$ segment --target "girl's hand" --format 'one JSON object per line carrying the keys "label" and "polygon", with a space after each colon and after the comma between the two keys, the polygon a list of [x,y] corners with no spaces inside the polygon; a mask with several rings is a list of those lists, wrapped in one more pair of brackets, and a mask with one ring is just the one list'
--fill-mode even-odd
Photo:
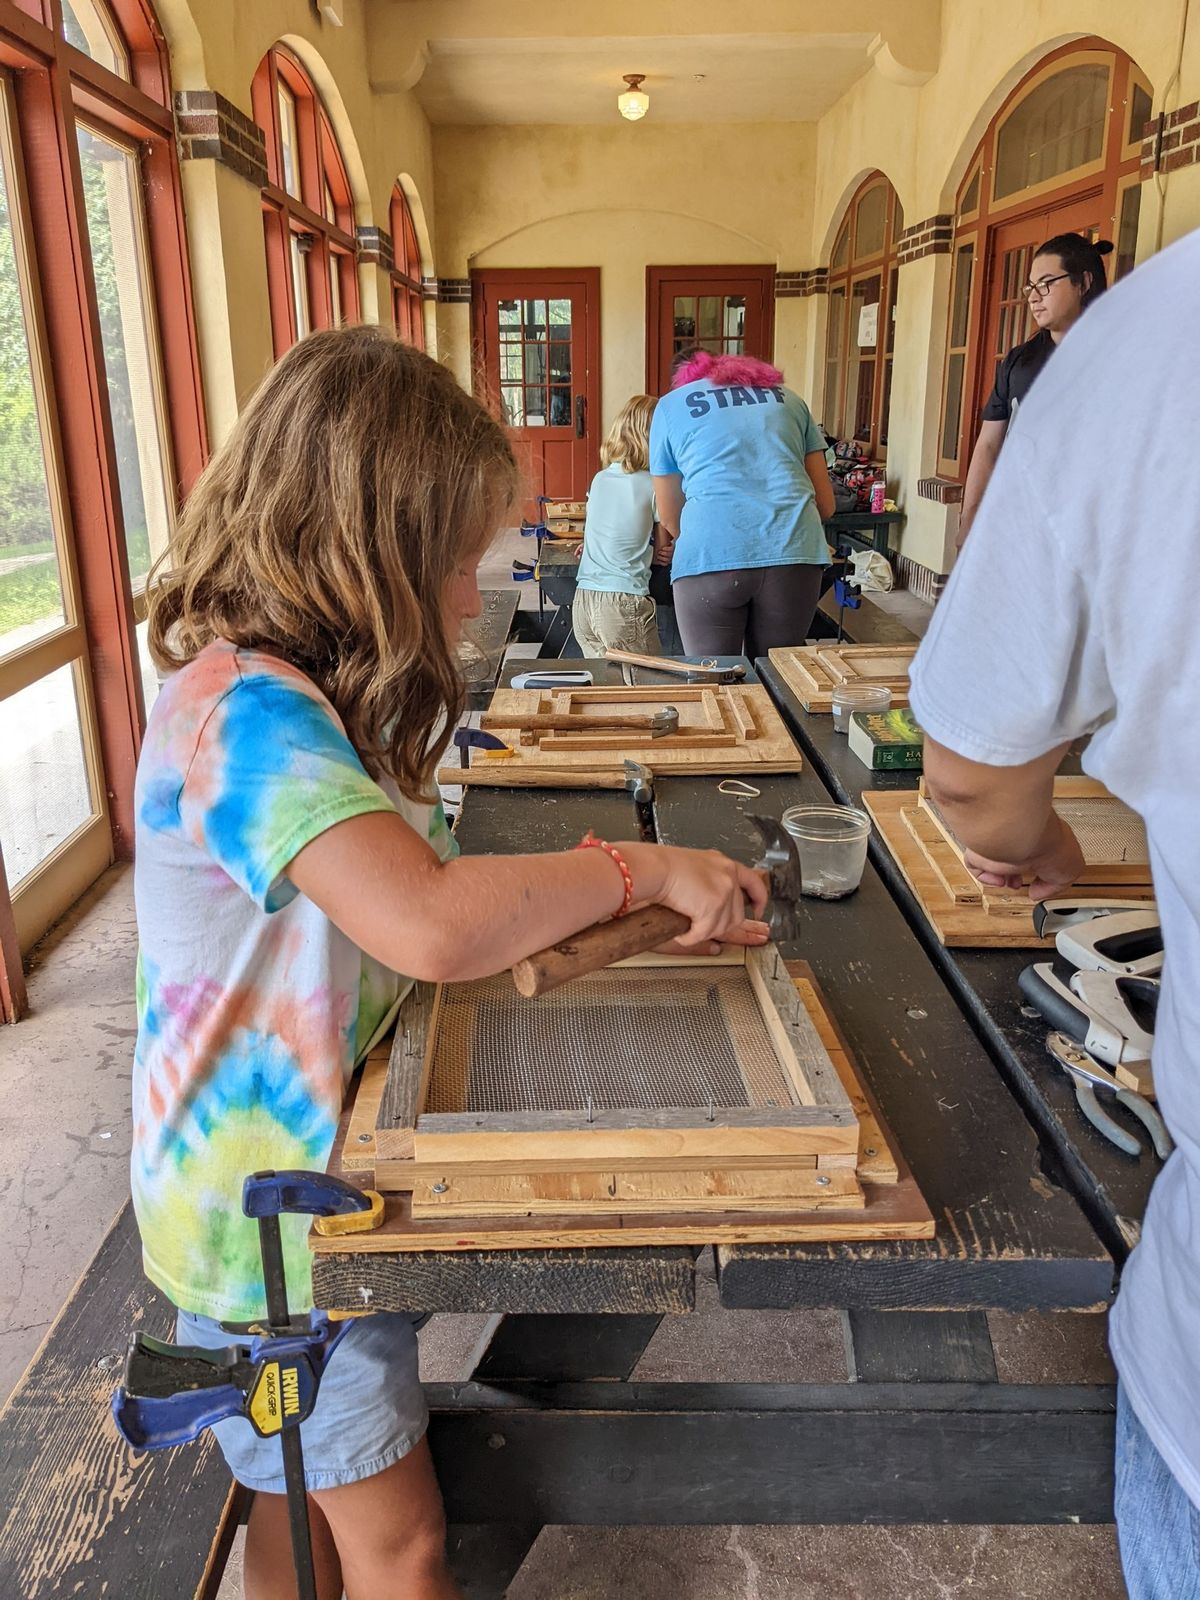
{"label": "girl's hand", "polygon": [[717,941],[742,944],[765,944],[768,930],[757,918],[765,909],[768,896],[763,875],[717,852],[658,846],[636,846],[626,852],[639,901],[666,905],[691,918],[691,928],[674,942],[682,952],[697,953],[697,948]]}
{"label": "girl's hand", "polygon": [[1077,839],[1070,827],[1053,812],[1036,852],[1028,861],[1018,864],[991,861],[970,851],[964,851],[965,864],[974,877],[986,886],[1020,889],[1026,887],[1026,879],[1032,878],[1027,887],[1030,900],[1036,902],[1054,897],[1076,881],[1084,869],[1085,860]]}

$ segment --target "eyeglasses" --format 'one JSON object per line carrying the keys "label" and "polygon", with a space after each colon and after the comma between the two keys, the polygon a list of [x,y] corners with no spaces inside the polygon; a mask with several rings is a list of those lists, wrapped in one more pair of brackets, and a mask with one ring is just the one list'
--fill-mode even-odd
{"label": "eyeglasses", "polygon": [[1065,278],[1070,278],[1071,273],[1062,273],[1057,275],[1044,277],[1035,283],[1027,282],[1022,287],[1022,295],[1028,299],[1041,299],[1048,291],[1051,285]]}

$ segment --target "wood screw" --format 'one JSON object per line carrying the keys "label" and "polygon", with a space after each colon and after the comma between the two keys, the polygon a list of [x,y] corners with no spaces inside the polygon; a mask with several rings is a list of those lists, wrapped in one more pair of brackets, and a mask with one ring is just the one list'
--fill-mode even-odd
{"label": "wood screw", "polygon": [[496,1433],[489,1435],[487,1441],[488,1447],[494,1450],[498,1450],[505,1447],[506,1441],[503,1435]]}
{"label": "wood screw", "polygon": [[445,1194],[448,1190],[448,1185],[443,1182],[438,1182],[431,1186],[433,1194]]}
{"label": "wood screw", "polygon": [[358,1142],[362,1145],[371,1141],[372,1135],[368,1133],[364,1132],[357,1135]]}
{"label": "wood screw", "polygon": [[877,1149],[874,1147],[869,1147],[864,1150],[864,1155],[869,1158],[875,1157],[877,1154]]}
{"label": "wood screw", "polygon": [[818,1175],[815,1182],[820,1186],[828,1186],[831,1181],[828,1175]]}

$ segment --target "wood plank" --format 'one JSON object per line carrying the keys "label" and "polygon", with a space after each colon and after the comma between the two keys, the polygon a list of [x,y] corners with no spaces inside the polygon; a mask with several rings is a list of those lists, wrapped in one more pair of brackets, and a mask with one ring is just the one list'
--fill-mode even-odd
{"label": "wood plank", "polygon": [[875,1106],[853,1065],[848,1048],[806,962],[789,962],[788,967],[846,1091],[859,1125],[859,1145],[856,1167],[860,1180],[878,1183],[896,1183],[900,1174],[900,1160],[890,1133],[884,1128]]}
{"label": "wood plank", "polygon": [[381,1097],[376,1124],[375,1150],[377,1157],[411,1157],[413,1153],[413,1130],[424,1093],[429,1040],[432,1036],[430,1028],[439,987],[429,983],[415,983],[402,1004],[397,1020],[384,1091]]}
{"label": "wood plank", "polygon": [[[949,947],[978,948],[1053,949],[1054,939],[1039,939],[1034,931],[1031,903],[1027,899],[1019,914],[997,915],[989,912],[982,903],[974,906],[953,900],[905,820],[903,812],[912,808],[912,792],[865,790],[861,800],[872,817],[878,833],[941,943]],[[1088,892],[1102,897],[1109,886],[1114,898],[1143,898],[1153,895],[1149,886],[1124,885],[1092,887]]]}
{"label": "wood plank", "polygon": [[780,958],[777,947],[770,945],[747,951],[747,971],[758,996],[762,1014],[774,1039],[780,1060],[792,1074],[794,1086],[803,1103],[841,1112],[852,1109],[841,1080],[834,1069],[810,1014]]}
{"label": "wood plank", "polygon": [[386,1085],[391,1048],[391,1034],[388,1039],[370,1051],[362,1067],[358,1084],[353,1093],[353,1109],[345,1143],[342,1165],[351,1170],[373,1168],[376,1156],[375,1141],[379,1110]]}
{"label": "wood plank", "polygon": [[788,1167],[749,1172],[726,1167],[675,1173],[618,1171],[553,1174],[538,1172],[498,1177],[449,1174],[437,1185],[424,1181],[414,1186],[411,1201],[413,1219],[442,1217],[579,1216],[620,1212],[623,1216],[660,1215],[665,1208],[717,1213],[782,1210],[794,1206],[810,1211],[863,1209],[864,1196],[853,1170],[828,1173]]}
{"label": "wood plank", "polygon": [[921,849],[945,891],[957,904],[983,905],[983,889],[979,882],[969,873],[960,854],[950,845],[927,811],[916,805],[902,809],[901,816],[904,823]]}

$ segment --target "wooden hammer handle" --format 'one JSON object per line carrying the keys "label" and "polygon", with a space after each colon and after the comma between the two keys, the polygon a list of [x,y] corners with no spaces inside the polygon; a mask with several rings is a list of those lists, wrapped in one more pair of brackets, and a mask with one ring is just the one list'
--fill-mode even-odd
{"label": "wooden hammer handle", "polygon": [[686,915],[661,905],[651,905],[632,912],[624,917],[594,925],[515,964],[512,973],[518,993],[530,998],[540,996],[568,981],[610,965],[616,961],[649,951],[687,931],[691,921]]}
{"label": "wooden hammer handle", "polygon": [[608,649],[605,653],[605,659],[619,663],[650,668],[658,671],[685,677],[697,669],[690,664],[677,662],[667,657],[657,657],[616,649]]}
{"label": "wooden hammer handle", "polygon": [[553,731],[557,730],[586,731],[609,729],[651,730],[655,724],[654,716],[647,715],[639,716],[566,714],[537,714],[524,717],[505,718],[501,725],[527,731]]}

